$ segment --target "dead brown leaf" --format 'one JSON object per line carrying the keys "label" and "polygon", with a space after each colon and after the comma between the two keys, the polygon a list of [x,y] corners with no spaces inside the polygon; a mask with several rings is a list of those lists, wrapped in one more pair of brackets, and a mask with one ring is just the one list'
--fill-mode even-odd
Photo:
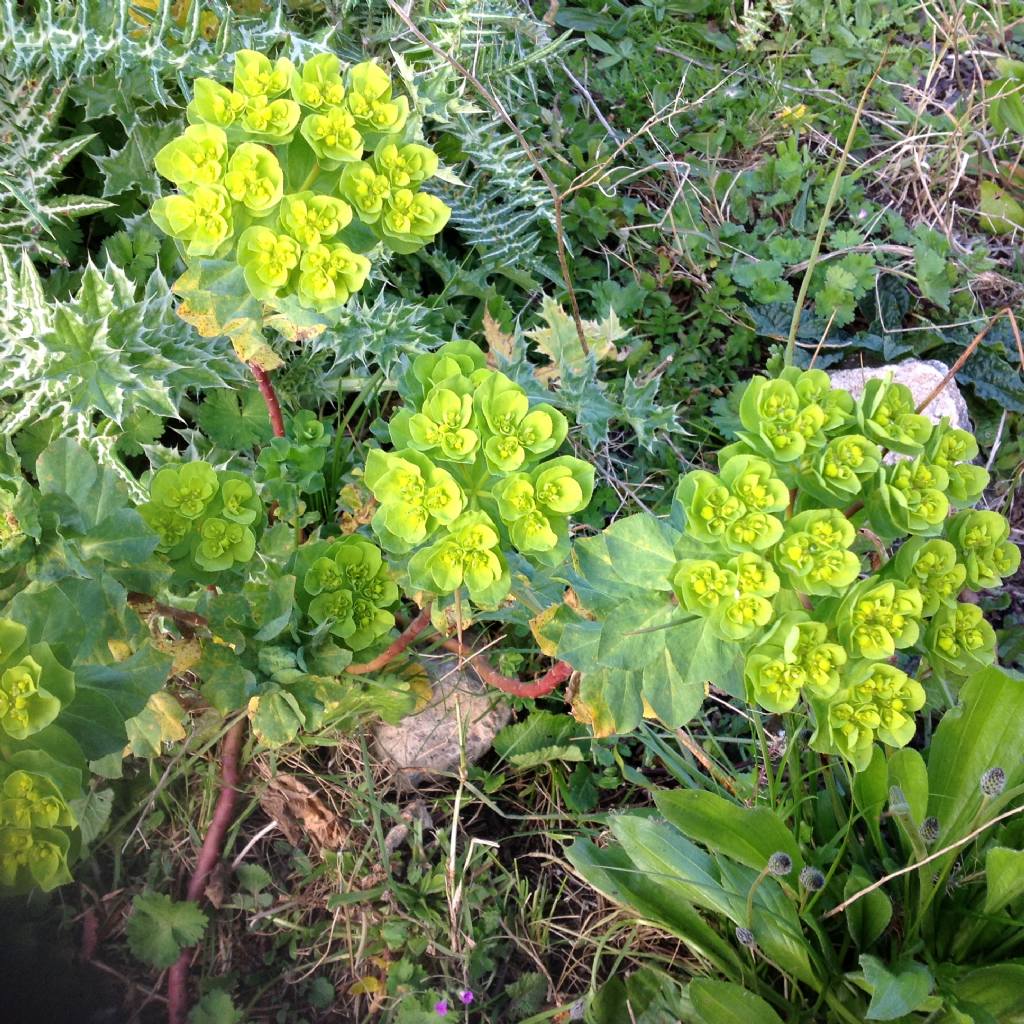
{"label": "dead brown leaf", "polygon": [[505,364],[512,360],[514,341],[514,334],[504,333],[496,319],[485,309],[483,316],[483,327],[485,338],[488,344],[487,364],[492,368],[500,368],[496,355],[501,355]]}
{"label": "dead brown leaf", "polygon": [[341,850],[347,843],[350,833],[335,813],[318,794],[294,776],[278,775],[268,781],[266,788],[260,796],[260,803],[265,813],[275,821],[289,843],[300,847],[307,840],[317,849]]}

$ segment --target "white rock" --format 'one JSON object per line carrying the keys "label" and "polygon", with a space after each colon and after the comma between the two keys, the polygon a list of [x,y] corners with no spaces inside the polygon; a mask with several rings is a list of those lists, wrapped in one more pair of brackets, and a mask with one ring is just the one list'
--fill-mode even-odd
{"label": "white rock", "polygon": [[[895,381],[908,386],[918,404],[926,399],[942,381],[950,370],[948,366],[936,360],[908,360],[900,364],[871,368],[844,369],[829,372],[833,387],[848,390],[856,399],[861,395],[868,380],[884,377],[891,373]],[[950,381],[922,412],[937,423],[947,416],[954,427],[973,432],[966,403],[954,380]]]}
{"label": "white rock", "polygon": [[376,753],[397,769],[401,781],[413,785],[427,777],[458,771],[462,750],[469,762],[475,762],[489,749],[497,732],[509,722],[512,710],[494,691],[483,684],[469,666],[459,666],[458,658],[424,658],[422,663],[431,679],[432,697],[427,707],[419,713],[408,716],[396,725],[378,723],[372,731]]}

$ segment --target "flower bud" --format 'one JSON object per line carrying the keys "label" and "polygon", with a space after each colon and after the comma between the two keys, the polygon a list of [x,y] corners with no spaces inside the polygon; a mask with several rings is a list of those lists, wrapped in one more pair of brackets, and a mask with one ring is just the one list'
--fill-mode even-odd
{"label": "flower bud", "polygon": [[919,834],[922,840],[927,844],[933,843],[938,839],[940,832],[939,820],[933,816],[928,816],[922,823],[919,829]]}
{"label": "flower bud", "polygon": [[802,887],[811,892],[816,892],[821,890],[825,884],[825,876],[819,869],[810,866],[807,866],[800,871],[799,880]]}
{"label": "flower bud", "polygon": [[988,798],[993,798],[1000,795],[1004,791],[1006,784],[1006,776],[1005,772],[1002,768],[997,766],[989,769],[982,774],[979,785],[982,795]]}
{"label": "flower bud", "polygon": [[757,947],[757,942],[753,932],[747,928],[740,926],[735,929],[736,940],[742,945],[753,950]]}
{"label": "flower bud", "polygon": [[791,873],[793,866],[792,858],[786,853],[781,850],[772,854],[767,863],[767,869],[770,874],[781,877]]}

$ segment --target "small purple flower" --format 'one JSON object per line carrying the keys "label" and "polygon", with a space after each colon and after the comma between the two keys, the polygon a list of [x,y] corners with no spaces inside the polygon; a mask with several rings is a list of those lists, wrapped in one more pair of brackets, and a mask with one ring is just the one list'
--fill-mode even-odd
{"label": "small purple flower", "polygon": [[468,1006],[472,1004],[474,1000],[474,996],[473,992],[467,989],[468,990],[459,990],[458,996],[461,1002],[464,1006]]}
{"label": "small purple flower", "polygon": [[446,1016],[448,1013],[449,1006],[446,999],[442,999],[436,1003],[434,1008],[436,1013],[440,1016]]}

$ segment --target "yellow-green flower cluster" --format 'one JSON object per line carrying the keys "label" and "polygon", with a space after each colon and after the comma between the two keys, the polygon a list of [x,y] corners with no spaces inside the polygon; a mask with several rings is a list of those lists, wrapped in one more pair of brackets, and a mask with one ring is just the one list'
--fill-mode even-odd
{"label": "yellow-green flower cluster", "polygon": [[34,758],[18,759],[35,765],[36,770],[27,770],[9,762],[0,765],[0,889],[23,891],[36,886],[47,891],[72,880],[67,861],[72,848],[72,831],[79,825],[69,806],[69,797],[59,786],[55,776],[67,777],[67,770],[50,773],[43,770],[52,760],[38,753]]}
{"label": "yellow-green flower cluster", "polygon": [[971,434],[920,414],[907,387],[884,380],[871,381],[860,399],[830,389],[826,374],[788,369],[777,379],[756,378],[746,386],[739,404],[739,440],[721,451],[719,473],[697,470],[681,478],[675,495],[675,515],[685,530],[671,582],[682,612],[701,617],[712,635],[745,648],[745,682],[748,698],[770,712],[787,713],[803,700],[814,710],[816,748],[841,755],[863,768],[875,740],[898,747],[909,741],[925,697],[920,683],[909,678],[897,664],[903,653],[920,655],[927,672],[960,679],[995,661],[995,635],[977,604],[957,601],[962,591],[996,587],[1020,566],[1021,552],[1009,538],[1009,522],[998,513],[971,509],[989,480],[985,469],[973,464],[979,448]]}
{"label": "yellow-green flower cluster", "polygon": [[149,500],[139,506],[139,513],[159,537],[158,550],[186,572],[202,574],[217,573],[248,562],[255,552],[256,534],[262,527],[262,503],[251,480],[241,473],[215,470],[208,462],[196,461],[162,468],[151,479]]}
{"label": "yellow-green flower cluster", "polygon": [[[430,149],[407,138],[413,129],[407,98],[396,95],[389,74],[371,61],[345,68],[335,54],[319,54],[297,69],[291,61],[244,50],[236,53],[233,89],[207,78],[197,78],[187,112],[190,126],[155,155],[156,169],[180,190],[157,200],[150,213],[160,229],[177,239],[187,259],[234,259],[241,267],[250,294],[273,309],[293,303],[323,315],[333,316],[366,281],[369,271],[367,230],[388,249],[406,254],[423,246],[443,228],[451,212],[445,204],[419,187],[438,172],[438,159]],[[363,229],[349,231],[355,215]]]}
{"label": "yellow-green flower cluster", "polygon": [[[47,891],[71,880],[67,859],[75,850],[77,821],[70,808],[72,800],[82,795],[82,771],[48,754],[38,743],[56,728],[50,728],[63,708],[75,697],[75,676],[57,660],[47,643],[32,643],[25,625],[8,619],[0,619],[0,890],[24,891],[37,886]],[[59,732],[57,747],[77,760],[81,752],[67,733]]]}
{"label": "yellow-green flower cluster", "polygon": [[353,534],[334,541],[318,541],[302,545],[296,558],[297,600],[313,631],[323,628],[355,653],[369,648],[394,626],[395,618],[389,609],[398,600],[398,590],[378,546]]}
{"label": "yellow-green flower cluster", "polygon": [[47,643],[28,644],[26,626],[8,619],[0,619],[0,739],[5,736],[15,740],[23,740],[39,732],[54,721],[63,707],[74,697],[74,676],[55,659]]}
{"label": "yellow-green flower cluster", "polygon": [[395,554],[412,554],[407,567],[412,587],[434,594],[451,594],[465,587],[476,604],[494,606],[506,596],[511,582],[504,550],[512,548],[547,565],[562,561],[568,550],[569,518],[588,506],[594,487],[593,467],[571,456],[556,456],[569,431],[565,417],[550,404],[532,402],[524,389],[505,375],[486,366],[484,352],[468,342],[450,342],[436,352],[414,358],[400,387],[406,403],[388,423],[394,451],[371,450],[363,476],[379,505],[372,526],[384,549]]}

